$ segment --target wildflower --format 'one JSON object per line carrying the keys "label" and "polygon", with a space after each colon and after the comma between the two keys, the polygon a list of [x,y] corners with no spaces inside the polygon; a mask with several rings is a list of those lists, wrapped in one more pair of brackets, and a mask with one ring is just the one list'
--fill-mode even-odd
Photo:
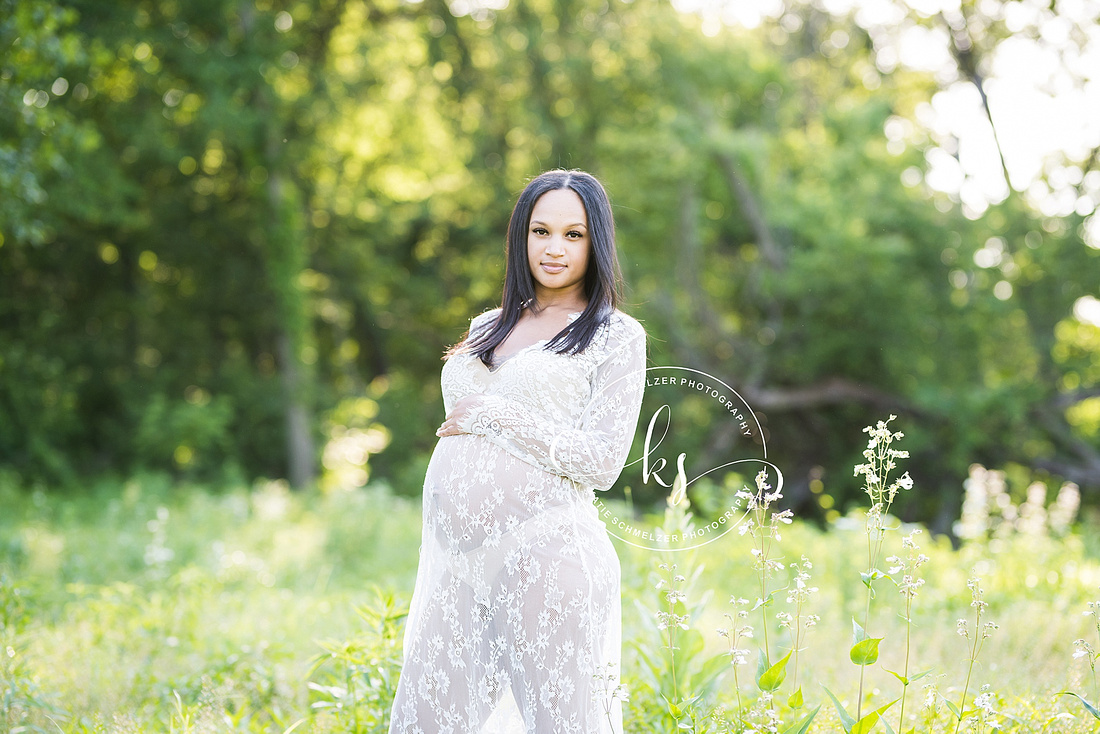
{"label": "wildflower", "polygon": [[615,663],[611,662],[605,666],[607,672],[598,672],[593,675],[594,680],[607,682],[595,687],[593,694],[596,697],[603,697],[601,704],[606,714],[610,715],[614,701],[618,700],[624,702],[629,701],[629,692],[627,686],[622,683],[614,684],[618,677],[614,671]]}
{"label": "wildflower", "polygon": [[970,606],[976,609],[980,615],[989,604],[982,599],[983,592],[980,586],[980,581],[976,578],[970,578],[967,582],[967,587],[971,590],[972,596],[972,600]]}
{"label": "wildflower", "polygon": [[961,618],[957,620],[956,626],[956,630],[957,634],[965,638],[969,639],[968,626],[967,620]]}
{"label": "wildflower", "polygon": [[1073,659],[1078,659],[1084,657],[1088,657],[1091,663],[1095,658],[1095,652],[1091,645],[1084,639],[1079,639],[1074,641],[1075,650],[1073,654]]}
{"label": "wildflower", "polygon": [[974,709],[975,713],[972,719],[978,722],[990,724],[992,728],[996,729],[1000,727],[993,717],[997,714],[993,707],[993,695],[990,691],[990,685],[986,684],[981,686],[979,695],[974,698]]}
{"label": "wildflower", "polygon": [[663,631],[668,628],[670,619],[670,614],[666,612],[658,611],[656,613],[657,621],[657,625],[658,629]]}
{"label": "wildflower", "polygon": [[736,666],[739,665],[744,665],[748,663],[750,658],[750,651],[746,649],[736,648],[731,648],[729,653],[731,657],[731,664]]}
{"label": "wildflower", "polygon": [[673,627],[678,627],[685,630],[689,629],[688,624],[690,615],[678,615],[673,613],[657,611],[656,613],[658,630],[664,630]]}
{"label": "wildflower", "polygon": [[888,564],[893,564],[888,567],[887,573],[891,575],[897,574],[899,571],[903,570],[904,566],[902,560],[896,556],[890,556],[885,559]]}

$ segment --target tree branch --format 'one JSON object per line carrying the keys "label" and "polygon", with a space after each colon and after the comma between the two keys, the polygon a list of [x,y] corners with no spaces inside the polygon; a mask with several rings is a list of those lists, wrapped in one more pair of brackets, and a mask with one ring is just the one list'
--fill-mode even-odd
{"label": "tree branch", "polygon": [[755,236],[758,245],[765,260],[773,270],[781,270],[785,263],[780,249],[764,215],[763,210],[737,163],[731,155],[725,152],[715,151],[713,155],[726,179],[728,185]]}
{"label": "tree branch", "polygon": [[865,403],[874,405],[880,408],[917,414],[924,413],[908,402],[894,395],[840,377],[832,377],[811,385],[787,388],[771,388],[765,387],[750,389],[746,388],[746,398],[754,409],[769,410],[793,410],[813,408],[825,405],[849,403]]}
{"label": "tree branch", "polygon": [[942,12],[937,15],[946,27],[951,41],[951,52],[959,70],[976,88],[979,93],[983,109],[990,125],[1006,185],[1010,191],[1015,191],[1011,182],[1000,139],[992,115],[984,83],[984,78],[978,69],[979,61],[975,53],[973,40],[969,32],[965,14],[960,10],[957,15],[953,12],[950,19]]}
{"label": "tree branch", "polygon": [[1095,397],[1100,397],[1100,387],[1078,390],[1068,393],[1059,394],[1050,403],[1051,407],[1061,411],[1087,399]]}

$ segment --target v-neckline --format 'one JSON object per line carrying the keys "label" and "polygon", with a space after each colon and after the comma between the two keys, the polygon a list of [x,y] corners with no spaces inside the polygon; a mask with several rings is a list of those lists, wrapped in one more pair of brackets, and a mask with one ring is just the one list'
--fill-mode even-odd
{"label": "v-neckline", "polygon": [[522,353],[535,347],[544,344],[550,340],[548,339],[541,339],[518,350],[516,352],[500,361],[495,368],[485,367],[490,374],[496,374],[506,364],[511,361]]}
{"label": "v-neckline", "polygon": [[[524,352],[529,350],[537,346],[542,345],[550,341],[553,337],[549,338],[544,338],[523,347],[507,357],[503,358],[494,368],[486,367],[488,374],[495,374],[501,370],[505,365]],[[573,320],[581,314],[581,310],[567,314],[568,324],[572,324]]]}

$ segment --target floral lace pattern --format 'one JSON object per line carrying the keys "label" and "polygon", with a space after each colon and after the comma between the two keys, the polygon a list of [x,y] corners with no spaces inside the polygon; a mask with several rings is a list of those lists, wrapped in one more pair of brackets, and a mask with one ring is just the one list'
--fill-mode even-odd
{"label": "floral lace pattern", "polygon": [[[596,674],[618,666],[620,657],[620,565],[593,503],[596,491],[608,490],[622,470],[637,422],[645,383],[646,341],[642,326],[618,310],[599,329],[587,349],[576,355],[557,354],[543,348],[546,340],[521,350],[490,370],[470,352],[457,352],[446,361],[441,376],[445,412],[469,394],[485,395],[461,422],[467,433],[440,438],[429,463],[424,484],[422,542],[418,572],[405,633],[405,662],[391,714],[390,734],[621,734],[621,702],[600,685]],[[498,308],[474,317],[471,335],[492,324],[500,312]]]}

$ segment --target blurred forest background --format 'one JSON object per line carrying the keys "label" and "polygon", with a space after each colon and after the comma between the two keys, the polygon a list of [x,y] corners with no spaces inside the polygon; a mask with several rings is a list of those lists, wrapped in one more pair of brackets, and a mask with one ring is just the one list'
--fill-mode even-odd
{"label": "blurred forest background", "polygon": [[[991,137],[1010,110],[989,110],[986,93],[992,60],[1021,39],[1054,52],[1074,86],[1097,85],[1095,6],[1063,0],[964,0],[930,8],[888,0],[845,9],[816,0],[777,1],[752,24],[724,25],[715,6],[688,13],[657,0],[535,0],[495,4],[464,0],[137,0],[133,2],[0,0],[0,466],[9,485],[79,491],[93,480],[151,472],[216,484],[285,477],[294,487],[389,484],[397,494],[416,497],[442,412],[438,381],[441,351],[460,337],[472,316],[498,304],[503,274],[503,235],[513,199],[529,178],[550,167],[579,167],[601,176],[614,200],[630,313],[646,323],[652,365],[681,365],[712,373],[738,389],[767,427],[769,456],[788,475],[788,497],[803,516],[822,517],[860,499],[852,475],[862,426],[896,412],[923,492],[899,499],[899,514],[949,531],[972,462],[1004,470],[1018,492],[1034,481],[1078,483],[1087,506],[1100,496],[1100,225],[1100,146],[1050,156],[1032,179],[1012,174],[999,150],[1005,190],[982,204],[967,200],[959,141],[929,122],[930,102],[945,90],[971,87]],[[922,36],[940,67],[907,63],[897,47],[904,33]],[[714,426],[696,425],[706,454],[721,457],[729,438]],[[958,173],[954,192],[929,185],[934,166]]]}

